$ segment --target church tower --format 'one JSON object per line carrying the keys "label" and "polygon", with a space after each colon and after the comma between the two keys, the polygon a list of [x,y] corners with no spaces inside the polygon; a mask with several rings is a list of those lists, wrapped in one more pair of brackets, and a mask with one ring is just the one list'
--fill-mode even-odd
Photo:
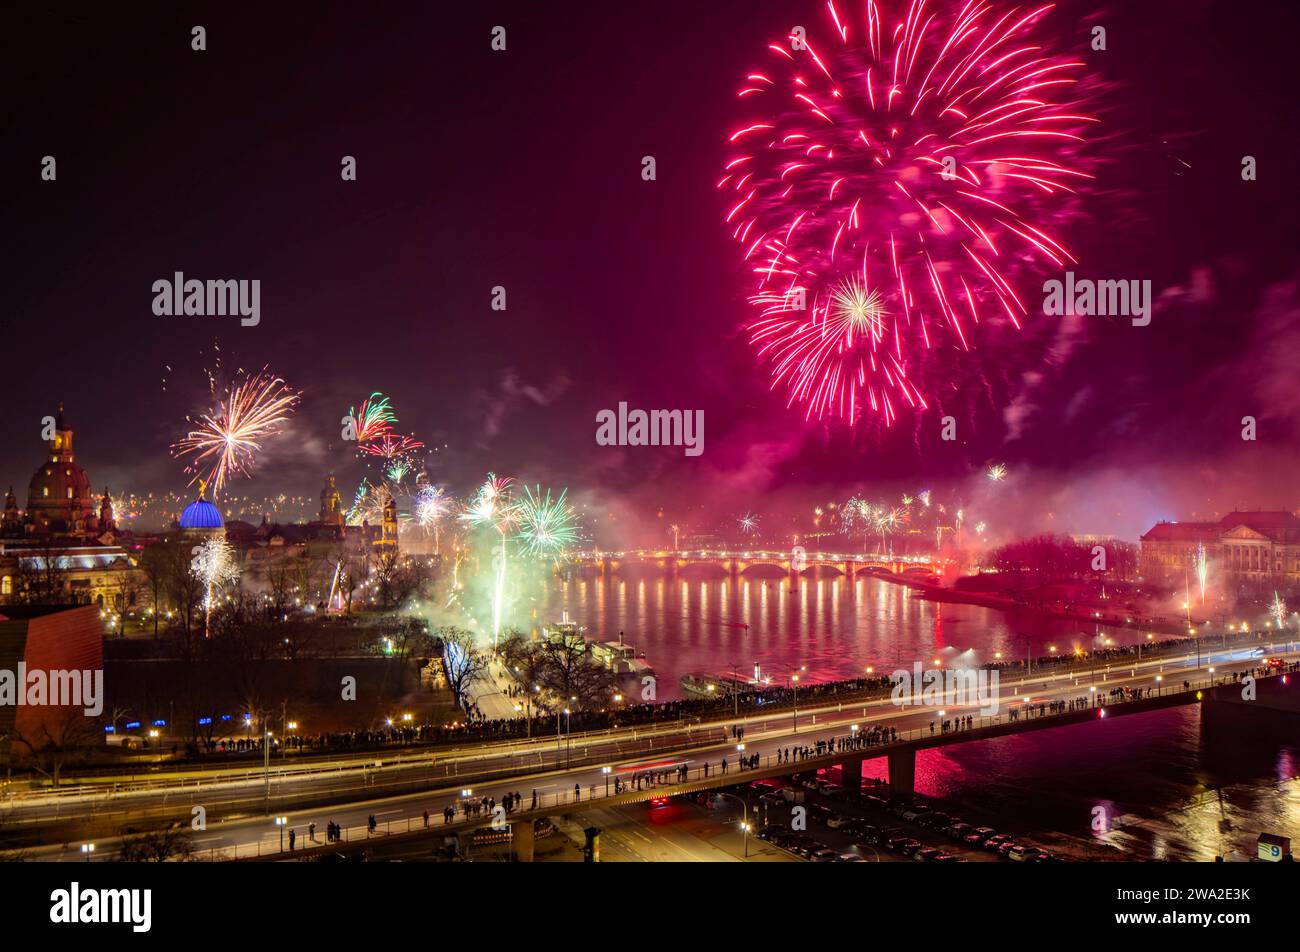
{"label": "church tower", "polygon": [[391,547],[396,550],[398,543],[398,529],[397,508],[395,499],[389,494],[383,508],[381,535],[379,542],[380,547]]}
{"label": "church tower", "polygon": [[336,486],[336,477],[332,473],[327,476],[326,483],[320,494],[320,503],[319,522],[330,526],[342,527],[344,523],[344,516],[340,494]]}
{"label": "church tower", "polygon": [[73,448],[73,432],[65,417],[64,408],[60,402],[52,433],[46,441],[47,459],[30,480],[25,518],[27,531],[40,534],[83,534],[94,531],[97,524],[92,490],[87,475],[76,463]]}
{"label": "church tower", "polygon": [[8,489],[6,497],[2,523],[0,523],[0,534],[7,537],[20,536],[22,532],[21,522],[22,514],[17,505],[16,499],[12,485]]}
{"label": "church tower", "polygon": [[105,487],[100,507],[99,518],[99,530],[102,532],[114,532],[116,529],[112,505],[107,487]]}

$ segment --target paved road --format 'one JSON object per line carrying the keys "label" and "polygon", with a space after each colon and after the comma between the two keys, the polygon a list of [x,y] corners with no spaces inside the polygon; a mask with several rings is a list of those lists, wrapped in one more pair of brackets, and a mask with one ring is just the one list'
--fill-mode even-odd
{"label": "paved road", "polygon": [[[264,855],[278,851],[280,830],[271,823],[274,814],[288,815],[290,827],[303,833],[308,823],[316,822],[320,841],[327,820],[343,824],[347,841],[367,838],[367,817],[375,815],[379,837],[423,828],[423,811],[430,812],[430,826],[443,825],[442,808],[465,799],[455,778],[446,774],[447,764],[427,764],[396,767],[392,770],[426,770],[426,790],[385,797],[382,779],[388,768],[373,771],[372,784],[348,790],[346,804],[300,809],[283,809],[273,800],[270,812],[222,810],[220,785],[205,785],[196,793],[207,810],[208,829],[197,834],[197,845],[212,857]],[[616,775],[626,777],[650,769],[665,770],[685,763],[694,779],[707,762],[716,777],[724,757],[729,761],[728,779],[747,780],[735,770],[736,743],[723,737],[727,727],[677,733],[693,745],[687,751],[663,754],[645,748],[625,755],[626,739],[607,740],[573,752],[575,764],[570,770],[553,758],[501,754],[490,750],[472,760],[478,770],[488,766],[514,774],[507,780],[489,780],[474,784],[468,799],[491,797],[498,801],[508,792],[520,793],[527,808],[535,793],[541,806],[562,805],[574,813],[575,783],[579,788],[576,810],[604,796],[607,780]],[[923,737],[936,713],[930,709],[900,709],[884,701],[841,710],[822,708],[815,712],[799,711],[797,728],[793,714],[746,719],[745,754],[759,754],[765,766],[779,749],[832,736],[848,736],[852,723],[864,729],[878,723]],[[1196,676],[1195,663],[1185,666],[1165,660],[1162,665],[1126,666],[1121,673],[1113,669],[1105,681],[1097,674],[1098,689],[1155,687],[1158,676],[1164,689]],[[1088,696],[1089,677],[1036,681],[1030,694],[1020,693],[1015,685],[1004,685],[1003,695],[1014,694],[1011,704]],[[1260,663],[1243,648],[1205,658],[1199,677],[1206,678],[1208,667],[1216,667],[1216,678]],[[302,796],[325,782],[321,777],[284,779],[273,796]],[[80,858],[78,841],[35,849],[31,855],[40,859]],[[109,857],[116,846],[112,839],[102,839],[95,855]],[[603,762],[576,764],[582,753],[606,758]],[[947,716],[978,713],[972,709],[952,708]],[[649,740],[662,748],[666,737],[659,735]],[[178,811],[188,820],[188,805]],[[449,831],[461,826],[460,815]],[[482,823],[486,813],[470,820]]]}

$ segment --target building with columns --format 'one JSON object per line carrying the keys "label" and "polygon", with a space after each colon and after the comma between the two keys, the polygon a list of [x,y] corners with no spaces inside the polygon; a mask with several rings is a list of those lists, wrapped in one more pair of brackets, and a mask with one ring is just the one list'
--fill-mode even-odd
{"label": "building with columns", "polygon": [[1187,577],[1195,581],[1195,562],[1202,547],[1215,576],[1224,579],[1231,588],[1275,588],[1282,592],[1300,587],[1300,518],[1289,510],[1269,511],[1234,511],[1216,522],[1159,522],[1140,538],[1142,577],[1155,583],[1181,585]]}

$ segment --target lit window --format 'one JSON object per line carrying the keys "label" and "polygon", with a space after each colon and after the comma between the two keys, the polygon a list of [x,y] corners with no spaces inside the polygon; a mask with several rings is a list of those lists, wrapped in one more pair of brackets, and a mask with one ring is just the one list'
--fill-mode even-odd
{"label": "lit window", "polygon": [[12,577],[7,575],[0,579],[0,594],[7,595],[12,594]]}
{"label": "lit window", "polygon": [[49,493],[49,489],[48,486],[42,486],[42,493],[43,497],[48,497]]}
{"label": "lit window", "polygon": [[73,498],[73,488],[69,486],[66,490],[66,498],[70,500]]}

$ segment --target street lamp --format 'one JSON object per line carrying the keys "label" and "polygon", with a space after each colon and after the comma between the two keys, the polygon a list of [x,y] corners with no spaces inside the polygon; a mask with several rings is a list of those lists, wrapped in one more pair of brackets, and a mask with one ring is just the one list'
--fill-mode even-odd
{"label": "street lamp", "polygon": [[280,847],[280,851],[283,852],[284,848],[284,829],[287,824],[287,816],[276,816],[274,822],[279,829]]}
{"label": "street lamp", "polygon": [[609,797],[609,778],[613,768],[605,765],[602,769],[602,773],[604,776],[605,796]]}
{"label": "street lamp", "polygon": [[87,843],[83,843],[80,848],[82,853],[86,856],[86,862],[90,862],[91,856],[95,850],[95,845],[92,841]]}
{"label": "street lamp", "polygon": [[715,796],[734,799],[741,805],[743,811],[740,826],[745,835],[745,858],[748,858],[748,834],[751,827],[749,820],[749,807],[748,802],[736,794],[730,793],[723,791],[716,791]]}
{"label": "street lamp", "polygon": [[796,674],[792,674],[790,680],[793,692],[793,722],[792,727],[793,731],[797,732],[797,717],[798,713],[797,704],[797,687],[800,677]]}

